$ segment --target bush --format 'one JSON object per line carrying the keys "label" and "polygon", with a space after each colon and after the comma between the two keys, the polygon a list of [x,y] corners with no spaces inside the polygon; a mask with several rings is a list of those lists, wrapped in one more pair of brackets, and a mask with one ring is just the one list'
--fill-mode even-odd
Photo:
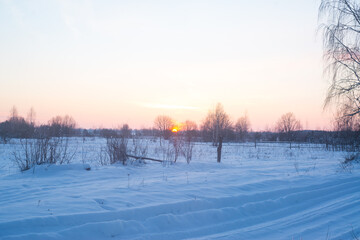
{"label": "bush", "polygon": [[193,151],[194,144],[192,142],[188,141],[183,144],[182,150],[182,154],[185,158],[188,164],[190,163],[192,159]]}
{"label": "bush", "polygon": [[75,154],[75,150],[74,152],[69,151],[68,146],[68,138],[39,138],[37,139],[20,139],[20,147],[13,151],[13,160],[17,165],[21,171],[25,171],[31,168],[36,165],[49,164],[67,164],[71,161]]}
{"label": "bush", "polygon": [[126,164],[128,158],[127,155],[127,139],[123,138],[107,138],[106,141],[106,149],[105,151],[109,159],[110,164],[112,164],[120,162],[124,165]]}
{"label": "bush", "polygon": [[128,149],[131,155],[136,156],[142,158],[143,158],[147,157],[148,149],[148,145],[146,141],[135,136],[132,139],[132,144],[130,144],[130,149]]}
{"label": "bush", "polygon": [[344,162],[345,164],[353,162],[358,162],[359,160],[359,153],[350,153],[346,155],[345,158]]}

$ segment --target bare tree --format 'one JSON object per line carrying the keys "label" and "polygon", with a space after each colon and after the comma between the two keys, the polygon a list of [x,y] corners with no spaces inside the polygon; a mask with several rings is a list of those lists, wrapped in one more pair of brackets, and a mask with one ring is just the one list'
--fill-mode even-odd
{"label": "bare tree", "polygon": [[28,124],[32,126],[35,126],[36,117],[36,113],[33,107],[31,107],[27,115],[27,119],[26,119]]}
{"label": "bare tree", "polygon": [[333,123],[333,129],[335,132],[334,138],[331,139],[332,147],[343,150],[353,151],[357,151],[356,148],[358,148],[360,143],[359,144],[360,128],[360,115],[354,115],[352,116],[348,114],[349,109],[347,109],[344,105],[339,109],[334,116]]}
{"label": "bare tree", "polygon": [[325,102],[325,107],[334,101],[340,105],[347,105],[348,111],[345,113],[349,116],[357,115],[360,111],[360,24],[360,5],[358,1],[352,0],[322,0],[319,10],[319,18],[325,20],[320,26],[324,40],[324,58],[328,64],[326,70],[327,73],[332,80],[327,95]]}
{"label": "bare tree", "polygon": [[209,138],[212,142],[214,146],[215,144],[215,132],[213,120],[213,113],[212,111],[208,111],[208,113],[206,117],[203,121],[201,127],[201,129],[203,133],[204,137],[202,137],[206,140],[209,140]]}
{"label": "bare tree", "polygon": [[197,125],[194,121],[188,120],[186,120],[182,125],[182,130],[185,131],[196,131],[197,129]]}
{"label": "bare tree", "polygon": [[51,135],[56,137],[65,136],[69,136],[75,128],[76,127],[76,123],[74,119],[70,116],[67,115],[63,117],[59,116],[54,117],[51,119],[49,121]]}
{"label": "bare tree", "polygon": [[186,120],[182,125],[182,131],[183,131],[185,136],[185,140],[188,142],[191,142],[194,137],[196,133],[197,128],[197,124],[195,122],[188,120]]}
{"label": "bare tree", "polygon": [[13,106],[10,110],[10,112],[9,121],[13,120],[17,120],[15,119],[19,118],[18,111],[16,107],[17,106]]}
{"label": "bare tree", "polygon": [[218,103],[214,111],[209,111],[208,114],[205,119],[202,126],[203,131],[207,131],[212,133],[212,141],[214,146],[217,146],[217,161],[221,163],[221,157],[222,145],[223,139],[225,135],[227,130],[231,129],[232,125],[229,116],[225,112],[222,104]]}
{"label": "bare tree", "polygon": [[63,126],[68,128],[70,129],[74,129],[76,126],[76,121],[73,119],[74,118],[68,115],[65,115],[63,118],[63,123],[62,121]]}
{"label": "bare tree", "polygon": [[353,131],[355,123],[355,118],[352,116],[348,116],[346,112],[343,108],[340,108],[336,113],[334,117],[333,124],[333,129],[338,132],[346,132]]}
{"label": "bare tree", "polygon": [[297,131],[301,130],[302,127],[299,120],[297,120],[294,114],[290,112],[281,116],[277,123],[276,124],[276,129],[279,133],[283,133],[285,137],[286,140],[290,141],[290,149],[291,147],[291,141],[293,140],[295,131]]}
{"label": "bare tree", "polygon": [[245,138],[250,128],[250,122],[248,117],[246,113],[244,116],[239,118],[236,123],[235,126],[235,130],[241,141],[243,141]]}
{"label": "bare tree", "polygon": [[123,124],[121,128],[121,136],[125,138],[129,138],[131,135],[131,130],[128,124]]}
{"label": "bare tree", "polygon": [[281,116],[276,125],[276,130],[279,132],[284,133],[288,133],[299,130],[301,129],[301,125],[299,120],[297,120],[295,116],[292,112],[289,112]]}
{"label": "bare tree", "polygon": [[215,110],[211,111],[209,111],[204,121],[203,122],[202,129],[205,131],[211,132],[212,134],[212,141],[214,146],[217,146],[219,142],[220,138],[224,137],[227,130],[231,129],[232,124],[229,117],[225,112],[222,104],[218,103],[216,106]]}
{"label": "bare tree", "polygon": [[173,121],[169,116],[161,115],[155,118],[154,123],[155,128],[159,131],[161,135],[160,138],[160,145],[161,143],[161,137],[165,138],[163,139],[167,139],[170,137],[171,129],[173,125]]}

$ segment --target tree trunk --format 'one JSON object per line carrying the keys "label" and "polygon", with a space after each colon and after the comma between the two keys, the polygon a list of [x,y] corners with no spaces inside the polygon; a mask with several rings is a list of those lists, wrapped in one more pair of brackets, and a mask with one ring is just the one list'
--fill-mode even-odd
{"label": "tree trunk", "polygon": [[222,146],[223,138],[221,135],[219,138],[219,141],[217,149],[217,162],[220,163],[221,161],[221,156]]}

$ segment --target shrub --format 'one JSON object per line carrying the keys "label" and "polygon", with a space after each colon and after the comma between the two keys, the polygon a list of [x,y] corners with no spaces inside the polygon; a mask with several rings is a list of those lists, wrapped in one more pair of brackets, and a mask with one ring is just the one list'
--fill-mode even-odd
{"label": "shrub", "polygon": [[183,145],[182,150],[182,154],[185,158],[188,164],[189,164],[192,159],[193,151],[194,144],[193,143],[189,141],[190,142],[185,142]]}
{"label": "shrub", "polygon": [[127,155],[127,143],[128,145],[127,139],[123,138],[107,138],[106,141],[106,146],[105,150],[108,156],[110,164],[112,164],[120,162],[124,165],[126,164],[128,158]]}
{"label": "shrub", "polygon": [[20,147],[13,151],[13,160],[17,165],[21,171],[25,171],[31,168],[36,165],[49,164],[67,164],[71,161],[75,154],[75,152],[69,151],[68,144],[68,138],[40,138],[36,139],[20,139]]}

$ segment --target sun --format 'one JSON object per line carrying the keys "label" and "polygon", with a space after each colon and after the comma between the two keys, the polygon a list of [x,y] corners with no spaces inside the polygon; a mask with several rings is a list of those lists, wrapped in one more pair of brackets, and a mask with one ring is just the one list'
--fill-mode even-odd
{"label": "sun", "polygon": [[173,121],[172,124],[171,129],[170,127],[171,131],[171,132],[176,133],[181,131],[181,123],[177,122],[178,121]]}

